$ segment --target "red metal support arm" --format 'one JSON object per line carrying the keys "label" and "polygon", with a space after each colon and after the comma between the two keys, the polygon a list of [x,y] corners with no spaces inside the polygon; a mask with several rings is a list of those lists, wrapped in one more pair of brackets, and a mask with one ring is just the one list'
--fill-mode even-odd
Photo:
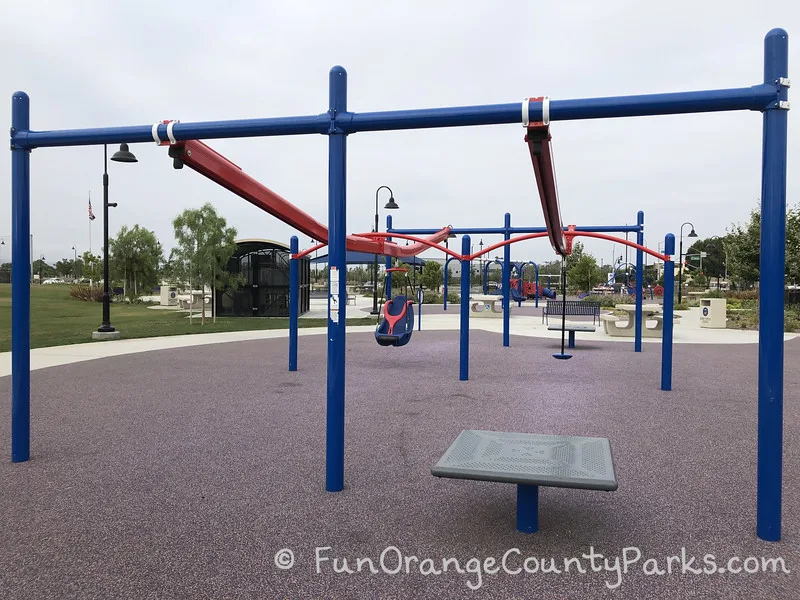
{"label": "red metal support arm", "polygon": [[568,253],[566,237],[564,234],[557,189],[549,125],[538,123],[532,123],[527,128],[525,140],[528,145],[536,180],[546,226],[551,244],[556,253],[565,257]]}
{"label": "red metal support arm", "polygon": [[[282,197],[248,175],[238,166],[200,141],[184,141],[170,146],[169,155],[174,159],[176,168],[187,166],[284,222],[313,239],[327,242],[328,236],[327,227]],[[395,257],[414,256],[428,248],[428,244],[418,243],[407,246],[402,246],[380,239],[371,239],[361,236],[347,235],[347,250],[377,254],[383,254]],[[425,239],[434,244],[443,241],[448,237],[450,228],[446,227]]]}

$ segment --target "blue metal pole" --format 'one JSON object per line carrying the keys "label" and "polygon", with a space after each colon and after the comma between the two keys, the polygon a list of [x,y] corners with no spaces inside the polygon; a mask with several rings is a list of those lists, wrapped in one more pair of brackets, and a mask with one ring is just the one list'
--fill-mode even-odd
{"label": "blue metal pole", "polygon": [[[642,352],[642,333],[643,325],[642,310],[643,298],[642,294],[643,280],[643,251],[637,248],[636,253],[636,274],[635,315],[635,352]],[[640,229],[637,233],[637,244],[644,245],[644,234],[643,230],[644,220],[644,212],[640,210],[637,214],[637,223]]]}
{"label": "blue metal pole", "polygon": [[[331,124],[331,117],[329,113],[318,115],[200,122],[176,123],[173,127],[173,135],[178,140],[234,138],[315,134],[327,134]],[[18,136],[19,143],[27,147],[47,147],[131,143],[153,143],[152,125],[144,125],[70,130],[34,131]],[[157,131],[159,139],[164,142],[169,141],[166,124],[159,124]]]}
{"label": "blue metal pole", "polygon": [[[731,89],[568,100],[550,100],[550,121],[622,117],[741,110],[761,110],[774,96],[774,88],[762,85]],[[522,122],[521,102],[507,104],[359,113],[349,115],[347,127],[348,132],[467,126]],[[529,121],[542,121],[542,102],[529,101]]]}
{"label": "blue metal pole", "polygon": [[[340,134],[368,131],[522,123],[522,101],[504,104],[379,112],[349,113],[345,110],[337,111],[333,125],[330,114],[263,119],[235,120],[176,124],[172,132],[177,140],[312,134],[328,134],[332,124]],[[760,84],[750,87],[718,90],[550,101],[550,121],[740,110],[762,110],[775,99],[775,85]],[[15,143],[24,147],[67,146],[94,144],[152,142],[152,125],[72,130],[29,132],[21,131],[11,136]],[[542,121],[542,102],[530,101],[529,106],[529,121]],[[162,124],[157,127],[158,140],[168,141],[167,125]]]}
{"label": "blue metal pole", "polygon": [[[508,244],[504,246],[504,259],[502,267],[503,289],[503,347],[510,347],[510,277],[511,255],[511,246]],[[511,237],[510,231],[511,223],[511,217],[510,213],[505,213],[505,222],[504,226],[505,230],[504,236],[504,240],[509,240]]]}
{"label": "blue metal pole", "polygon": [[330,122],[331,128],[329,132],[329,285],[327,371],[326,465],[326,490],[330,492],[342,491],[344,484],[345,377],[345,320],[343,308],[346,304],[346,135],[334,126],[334,117],[347,109],[347,75],[344,67],[336,66],[331,69],[329,77]]}
{"label": "blue metal pole", "polygon": [[[664,286],[663,309],[662,356],[661,390],[669,392],[672,388],[672,370],[674,314],[674,260],[664,262]],[[675,237],[671,233],[666,235],[664,253],[670,256],[674,255],[675,245]]]}
{"label": "blue metal pole", "polygon": [[[471,276],[470,260],[461,260],[461,286],[460,309],[460,381],[466,381],[469,377],[469,315],[470,283]],[[462,236],[462,255],[466,256],[470,254],[471,239],[469,235]]]}
{"label": "blue metal pole", "polygon": [[299,291],[299,260],[293,257],[299,252],[299,242],[297,236],[291,236],[290,241],[290,253],[292,257],[290,260],[290,268],[289,313],[289,371],[297,371],[297,366],[298,340]]}
{"label": "blue metal pole", "polygon": [[538,265],[535,264],[535,282],[536,286],[535,303],[535,307],[538,308],[539,304],[539,272]]}
{"label": "blue metal pole", "polygon": [[[30,460],[30,258],[30,151],[12,145],[12,354],[11,445],[12,462],[23,462]],[[17,91],[12,96],[12,138],[15,133],[28,131],[30,124],[30,103],[27,94]]]}
{"label": "blue metal pole", "polygon": [[524,533],[536,533],[538,530],[538,486],[517,484],[517,531]]}
{"label": "blue metal pole", "polygon": [[757,536],[764,540],[777,542],[781,538],[784,355],[784,290],[786,223],[787,119],[788,105],[788,36],[783,29],[773,29],[765,36],[764,85],[774,86],[780,98],[763,112],[763,137],[760,274],[758,392],[758,447]]}
{"label": "blue metal pole", "polygon": [[[391,274],[387,274],[386,278],[385,289],[385,300],[391,299],[392,289],[392,281]],[[392,228],[392,216],[388,214],[386,218],[387,228],[387,232],[391,232]],[[390,256],[386,256],[385,263],[387,269],[392,268],[392,259]],[[392,238],[387,238],[386,242],[387,241],[391,241]],[[373,283],[377,286],[377,281]]]}
{"label": "blue metal pole", "polygon": [[[516,269],[518,274],[517,284],[517,288],[520,296],[524,296],[524,269],[525,263],[519,262],[513,264]],[[518,303],[518,307],[521,307],[523,301],[519,300]]]}

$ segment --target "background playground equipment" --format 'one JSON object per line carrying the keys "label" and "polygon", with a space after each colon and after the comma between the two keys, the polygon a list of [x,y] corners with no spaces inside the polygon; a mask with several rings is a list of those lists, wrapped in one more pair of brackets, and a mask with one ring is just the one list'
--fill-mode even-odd
{"label": "background playground equipment", "polygon": [[[11,454],[13,463],[30,460],[30,187],[30,154],[33,149],[46,147],[149,142],[186,146],[180,141],[237,137],[322,134],[328,137],[328,224],[325,237],[304,232],[315,239],[327,239],[330,245],[329,291],[338,297],[337,305],[346,305],[346,280],[337,276],[346,269],[347,231],[346,188],[348,135],[369,131],[506,124],[550,123],[555,121],[730,111],[757,111],[763,113],[762,161],[758,392],[758,452],[756,522],[758,537],[768,541],[779,541],[781,534],[783,419],[784,272],[785,264],[788,80],[788,34],[782,29],[773,29],[765,37],[763,82],[749,87],[629,96],[557,100],[544,97],[493,105],[355,113],[347,109],[347,71],[338,65],[330,69],[327,111],[312,115],[198,123],[191,122],[72,130],[33,131],[30,127],[30,99],[23,91],[13,93],[10,137],[12,205],[12,365]],[[333,318],[332,303],[329,307],[327,353],[326,490],[334,492],[344,489],[345,369],[345,319]],[[674,235],[667,234],[664,255],[651,253],[665,260],[665,314],[662,364],[670,367],[662,372],[662,389],[671,389],[671,354],[672,312]],[[545,209],[551,241],[563,256],[563,234],[552,223],[559,214],[557,203],[550,213]],[[468,351],[468,304],[461,302],[462,351]],[[462,272],[469,272],[470,253],[467,234],[462,240]],[[462,277],[462,298],[469,297],[469,277]]]}
{"label": "background playground equipment", "polygon": [[[635,290],[637,279],[636,275],[637,269],[635,264],[620,261],[616,266],[610,275],[608,280],[605,285],[614,290],[614,293],[626,294],[631,296],[635,295]],[[642,280],[643,290],[649,291],[650,299],[653,299],[653,290],[648,281]],[[621,274],[623,278],[622,282],[617,281]],[[620,274],[621,269],[625,270]]]}
{"label": "background playground equipment", "polygon": [[[533,234],[547,234],[547,227],[511,227],[511,213],[505,213],[503,227],[480,227],[464,228],[448,226],[449,236],[462,235],[502,235],[504,243],[487,246],[480,251],[471,255],[471,260],[490,253],[496,249],[503,248],[503,259],[494,259],[503,267],[500,287],[503,298],[504,314],[509,315],[507,308],[511,300],[511,270],[519,265],[533,264],[536,269],[536,281],[537,289],[539,284],[538,265],[532,261],[524,263],[512,263],[509,243],[514,235],[529,236]],[[615,233],[636,233],[640,247],[643,243],[644,231],[644,213],[639,211],[636,225],[619,225],[575,226],[575,232],[580,233],[610,234]],[[413,236],[434,235],[441,231],[430,229],[402,229],[393,227],[393,215],[386,215],[386,224],[386,239],[391,239],[391,234],[414,240]],[[444,304],[443,309],[447,311],[447,304],[449,272],[449,265],[452,260],[458,260],[463,258],[447,248],[439,248],[449,255],[444,264]],[[504,318],[503,345],[510,346],[509,318]],[[391,258],[387,257],[386,267],[391,268]],[[534,296],[535,306],[539,306],[539,296]],[[468,271],[461,270],[462,275],[471,272],[471,263]],[[529,237],[523,237],[512,240],[533,239]],[[637,257],[641,258],[641,252],[637,250]],[[623,243],[627,241],[608,238]],[[641,347],[637,344],[636,351],[640,351]],[[522,266],[518,272],[522,275]],[[632,248],[636,244],[629,244]],[[653,256],[660,257],[660,253]],[[505,268],[508,264],[512,268]],[[486,288],[483,292],[488,293]]]}

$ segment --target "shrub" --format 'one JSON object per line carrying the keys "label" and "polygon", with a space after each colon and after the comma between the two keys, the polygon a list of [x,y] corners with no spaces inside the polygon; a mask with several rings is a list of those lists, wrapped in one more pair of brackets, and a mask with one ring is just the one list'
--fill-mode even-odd
{"label": "shrub", "polygon": [[786,310],[784,320],[784,330],[787,332],[792,332],[800,330],[800,313],[793,310]]}
{"label": "shrub", "polygon": [[758,290],[747,290],[745,291],[740,291],[728,292],[727,297],[732,298],[744,300],[758,300]]}
{"label": "shrub", "polygon": [[613,308],[617,304],[629,303],[631,300],[631,296],[611,295],[599,295],[593,294],[584,297],[580,301],[593,302],[599,302],[602,309],[603,308]]}
{"label": "shrub", "polygon": [[706,298],[726,298],[726,294],[721,290],[713,290],[708,292],[703,296]]}
{"label": "shrub", "polygon": [[[431,290],[423,290],[424,299],[423,297],[424,304],[442,304],[442,296],[441,294]],[[415,302],[417,297],[414,297]]]}
{"label": "shrub", "polygon": [[674,305],[674,310],[687,310],[689,309],[689,305],[685,302],[677,303],[677,301]]}
{"label": "shrub", "polygon": [[103,288],[99,286],[94,287],[86,285],[79,285],[71,285],[70,288],[69,295],[73,298],[83,301],[89,301],[102,302],[103,294]]}
{"label": "shrub", "polygon": [[732,298],[728,298],[726,303],[726,307],[729,309],[740,309],[743,307],[742,302],[740,299]]}

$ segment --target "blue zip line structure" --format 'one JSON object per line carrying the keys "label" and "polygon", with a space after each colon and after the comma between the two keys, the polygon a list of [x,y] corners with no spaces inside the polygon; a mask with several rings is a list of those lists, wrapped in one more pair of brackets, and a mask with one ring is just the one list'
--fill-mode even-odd
{"label": "blue zip line structure", "polygon": [[[782,29],[772,29],[764,39],[764,82],[748,87],[702,91],[566,100],[532,100],[490,105],[358,113],[347,111],[347,72],[339,65],[330,69],[328,110],[318,115],[271,118],[48,131],[31,131],[29,97],[23,92],[13,93],[10,138],[12,161],[12,425],[11,456],[14,463],[30,459],[30,152],[36,148],[147,142],[163,144],[186,140],[318,134],[329,137],[328,185],[329,303],[327,366],[326,490],[336,492],[344,488],[345,364],[345,319],[330,310],[332,303],[346,306],[346,265],[346,214],[347,136],[358,132],[506,124],[527,126],[529,122],[540,122],[730,111],[757,111],[763,113],[758,392],[757,536],[768,541],[780,540],[783,430],[784,298],[788,86],[788,34]],[[665,300],[664,337],[672,327],[672,262],[667,260],[665,272]],[[470,237],[462,236],[462,274],[469,270]],[[461,277],[462,298],[469,298],[469,278]],[[674,254],[674,236],[666,239],[665,254]],[[469,331],[467,313],[461,312],[462,331]],[[467,379],[468,371],[462,363],[462,379]],[[643,271],[637,259],[637,275]]]}

